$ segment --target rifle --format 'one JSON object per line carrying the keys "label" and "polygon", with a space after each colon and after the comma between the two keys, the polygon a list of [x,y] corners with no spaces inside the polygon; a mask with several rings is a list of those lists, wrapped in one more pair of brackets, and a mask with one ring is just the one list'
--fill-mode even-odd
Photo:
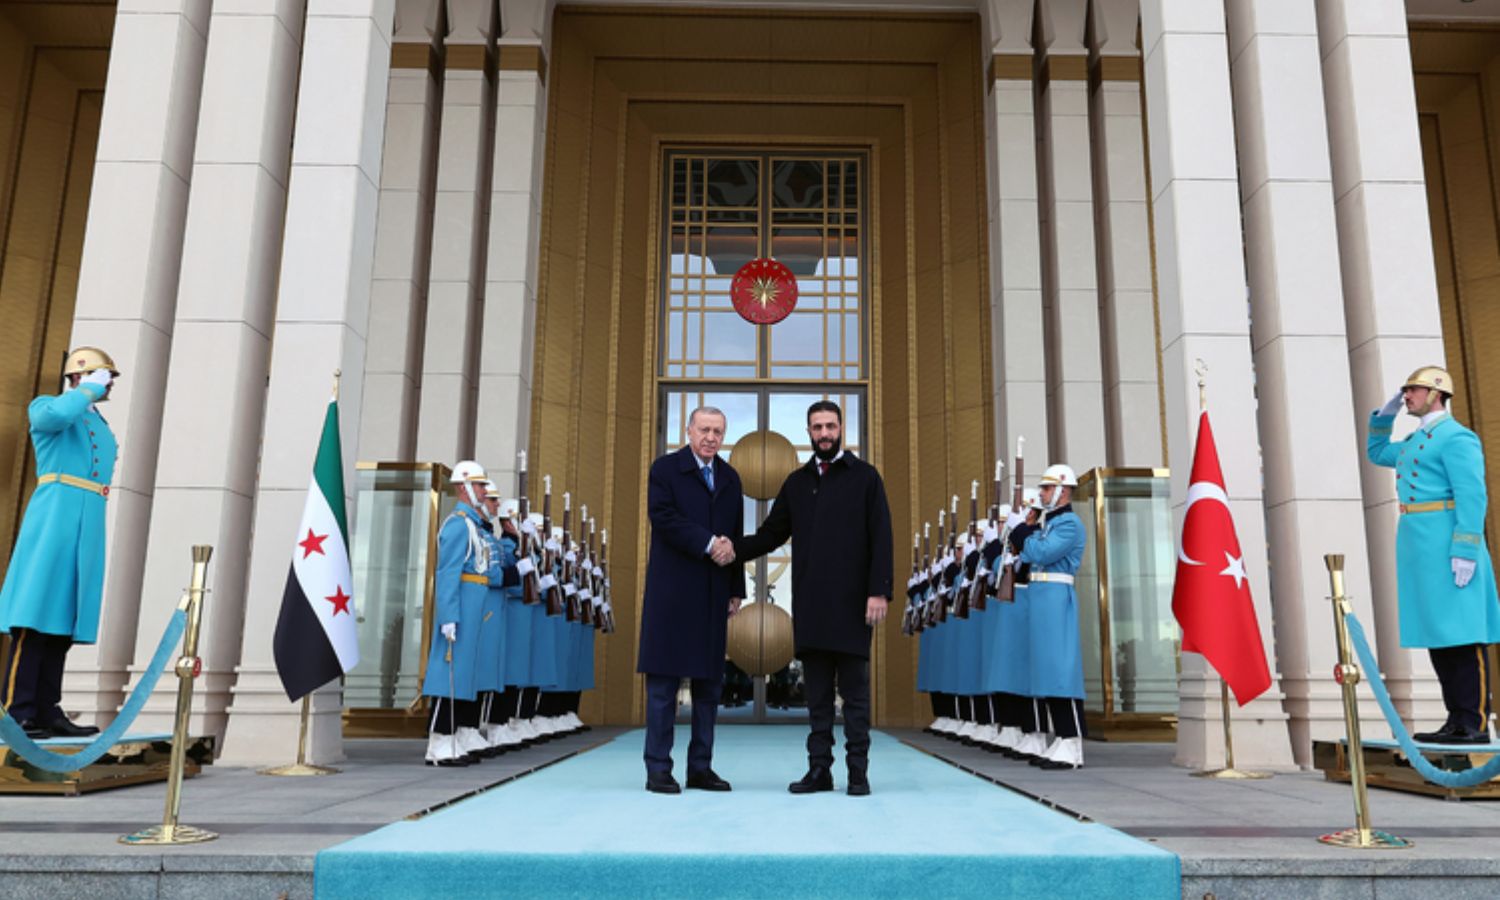
{"label": "rifle", "polygon": [[602,603],[600,610],[603,633],[608,634],[614,631],[612,608],[610,600],[610,582],[608,574],[608,531],[606,527],[601,532],[601,559],[600,566],[603,573],[601,577]]}
{"label": "rifle", "polygon": [[936,611],[933,604],[934,588],[931,571],[931,522],[925,522],[923,528],[923,559],[922,563],[923,575],[923,628],[936,626]]}
{"label": "rifle", "polygon": [[[933,588],[933,599],[937,608],[936,624],[941,624],[947,621],[948,605],[946,595],[946,585],[947,575],[946,566],[942,566],[942,559],[936,560],[941,567]],[[945,532],[946,511],[940,508],[938,515],[938,531],[937,550],[941,555],[946,544]]]}
{"label": "rifle", "polygon": [[567,622],[577,621],[578,594],[577,589],[577,552],[572,541],[571,528],[571,492],[564,492],[564,508],[562,530],[562,572],[560,576],[565,600],[563,612]]}
{"label": "rifle", "polygon": [[953,613],[957,618],[966,619],[970,616],[966,593],[961,590],[963,567],[962,561],[963,551],[958,539],[960,531],[957,526],[957,516],[959,499],[958,495],[951,495],[949,538],[950,544],[949,553],[951,560],[948,569],[946,587],[953,606]]}
{"label": "rifle", "polygon": [[[997,458],[992,493],[992,503],[990,509],[990,518],[997,535],[1003,535],[997,538],[997,542],[1001,543],[1000,556],[995,557],[993,561],[995,565],[1000,565],[999,561],[1003,556],[1003,540],[1004,524],[1000,519],[1000,508],[1002,504],[1003,488],[1003,482],[1002,478],[1004,465],[1002,460]],[[988,598],[994,598],[996,594],[1000,573],[992,573],[992,577],[984,578],[984,595]]]}
{"label": "rifle", "polygon": [[979,544],[982,538],[977,528],[979,482],[975,479],[971,484],[970,523],[969,534],[972,560],[966,560],[966,572],[969,578],[968,591],[968,602],[971,609],[982,611],[986,610],[986,601],[985,580],[978,575],[984,548]]}
{"label": "rifle", "polygon": [[[1013,472],[1012,512],[1024,510],[1024,463],[1023,454],[1024,436],[1018,436]],[[996,591],[997,600],[1013,602],[1015,598],[1015,570],[1013,566],[1006,565],[1003,569]],[[1008,528],[1002,536],[1002,541],[1008,541],[1009,533]]]}
{"label": "rifle", "polygon": [[584,611],[586,621],[596,630],[602,629],[602,571],[599,567],[595,555],[595,540],[597,525],[594,518],[588,518],[588,568],[587,572],[590,597],[590,607]]}
{"label": "rifle", "polygon": [[563,610],[563,593],[556,581],[555,571],[559,562],[560,552],[552,538],[551,499],[551,476],[547,475],[544,479],[543,528],[545,536],[544,570],[553,576],[553,582],[545,592],[546,615],[550,617],[561,614]]}
{"label": "rifle", "polygon": [[903,635],[909,636],[913,634],[915,629],[914,620],[914,610],[919,588],[920,538],[919,534],[914,534],[912,549],[912,571],[909,581],[907,593],[907,603],[904,611],[901,631]]}
{"label": "rifle", "polygon": [[[518,558],[532,558],[534,565],[537,552],[536,543],[524,529],[529,522],[530,511],[528,493],[527,453],[522,450],[518,455],[519,462],[518,481],[518,500],[520,520],[522,524],[518,549]],[[540,602],[539,579],[536,568],[522,580],[522,588],[523,604],[534,605]]]}

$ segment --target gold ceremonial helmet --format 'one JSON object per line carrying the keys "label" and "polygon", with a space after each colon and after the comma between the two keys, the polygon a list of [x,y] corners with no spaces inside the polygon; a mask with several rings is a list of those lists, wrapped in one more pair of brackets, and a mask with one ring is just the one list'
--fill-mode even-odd
{"label": "gold ceremonial helmet", "polygon": [[1413,372],[1403,384],[1403,389],[1409,387],[1423,387],[1437,390],[1451,396],[1454,392],[1453,381],[1447,370],[1434,366],[1425,366]]}
{"label": "gold ceremonial helmet", "polygon": [[82,375],[101,369],[108,369],[114,377],[119,377],[120,373],[111,357],[103,351],[94,347],[85,346],[74,349],[70,352],[65,363],[64,374],[69,375],[75,374]]}

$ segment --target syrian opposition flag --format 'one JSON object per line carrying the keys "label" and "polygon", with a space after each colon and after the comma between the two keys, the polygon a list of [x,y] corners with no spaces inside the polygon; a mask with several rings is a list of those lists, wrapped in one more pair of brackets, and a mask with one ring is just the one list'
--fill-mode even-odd
{"label": "syrian opposition flag", "polygon": [[353,592],[336,397],[328,405],[309,488],[273,640],[273,650],[277,670],[289,699],[294,702],[352,669],[358,662],[358,644],[352,600]]}
{"label": "syrian opposition flag", "polygon": [[1200,421],[1178,555],[1172,603],[1173,612],[1182,630],[1182,651],[1202,653],[1229,686],[1241,707],[1271,687],[1271,678],[1246,573],[1207,412],[1203,412]]}

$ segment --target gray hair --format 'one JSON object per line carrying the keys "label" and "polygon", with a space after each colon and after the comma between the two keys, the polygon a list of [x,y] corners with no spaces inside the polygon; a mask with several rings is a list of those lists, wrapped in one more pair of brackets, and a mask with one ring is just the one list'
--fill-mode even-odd
{"label": "gray hair", "polygon": [[686,427],[691,428],[695,419],[699,414],[716,415],[725,420],[727,426],[727,416],[717,407],[705,405],[695,408],[689,416]]}

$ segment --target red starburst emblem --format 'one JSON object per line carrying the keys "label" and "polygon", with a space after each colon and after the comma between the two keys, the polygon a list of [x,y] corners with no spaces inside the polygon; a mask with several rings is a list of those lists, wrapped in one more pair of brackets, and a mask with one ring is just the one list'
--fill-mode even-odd
{"label": "red starburst emblem", "polygon": [[795,276],[784,264],[769,258],[757,258],[747,263],[738,270],[731,283],[731,299],[735,309],[746,320],[756,324],[774,324],[785,318],[795,308],[798,292]]}

